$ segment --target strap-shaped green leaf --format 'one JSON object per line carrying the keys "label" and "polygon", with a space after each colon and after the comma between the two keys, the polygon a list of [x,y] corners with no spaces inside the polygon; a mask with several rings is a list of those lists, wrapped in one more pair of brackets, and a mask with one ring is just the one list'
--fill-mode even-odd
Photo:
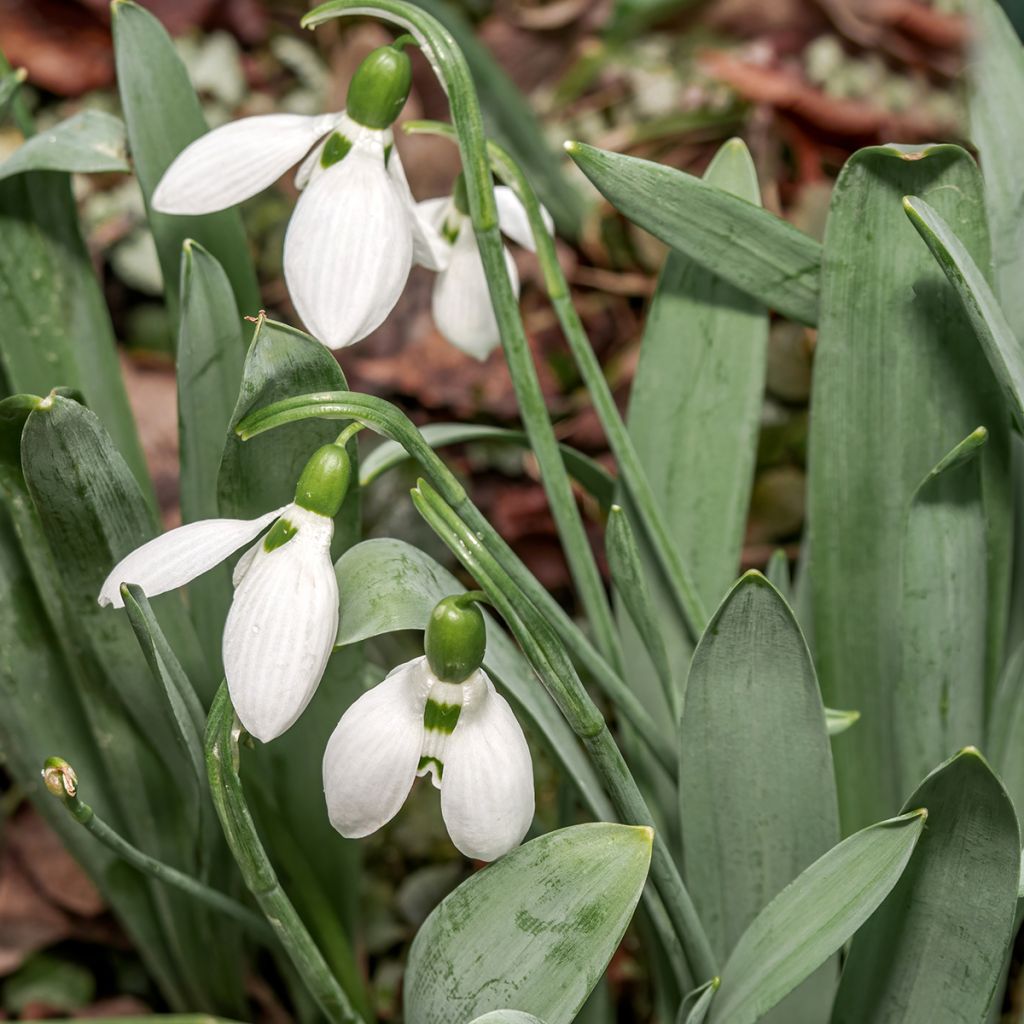
{"label": "strap-shaped green leaf", "polygon": [[[736,583],[714,615],[695,652],[685,689],[680,732],[680,804],[682,825],[684,877],[720,962],[724,961],[765,905],[814,861],[829,851],[839,839],[837,800],[829,738],[813,664],[790,608],[763,575],[751,570]],[[837,968],[826,965],[778,1007],[771,1019],[780,1022],[825,1019],[834,993]]]}
{"label": "strap-shaped green leaf", "polygon": [[[217,487],[222,451],[241,382],[244,348],[241,323],[228,277],[216,259],[195,241],[185,240],[181,261],[181,308],[176,357],[181,510],[183,523],[218,517]],[[219,666],[221,657],[221,636],[232,592],[229,568],[221,564],[189,586],[189,608],[209,664]]]}
{"label": "strap-shaped green leaf", "polygon": [[191,238],[203,245],[221,264],[231,281],[238,309],[243,313],[255,315],[260,305],[258,286],[238,210],[228,210],[202,216],[182,217],[158,213],[149,208],[150,198],[163,174],[179,152],[208,129],[186,69],[176,53],[172,41],[155,16],[131,0],[114,0],[111,6],[118,85],[135,170],[146,201],[150,225],[157,246],[169,308],[177,319],[179,302],[179,259],[184,239]]}
{"label": "strap-shaped green leaf", "polygon": [[[708,613],[717,606],[737,577],[753,479],[764,386],[768,317],[764,307],[700,262],[688,249],[668,254],[647,320],[629,406],[628,428],[656,499],[665,516],[674,544]],[[710,194],[721,194],[761,215],[760,192],[752,160],[746,146],[738,138],[722,145],[699,185]],[[682,624],[671,592],[648,545],[641,544],[646,573],[678,685],[681,689],[694,644]],[[634,630],[623,628],[623,643],[634,686],[671,737],[678,719],[663,698],[644,643]],[[657,204],[670,201],[664,194]]]}
{"label": "strap-shaped green leaf", "polygon": [[912,1019],[972,1023],[986,1019],[1014,930],[1020,863],[1020,835],[1014,810],[1006,793],[980,754],[969,747],[935,769],[909,798],[906,807],[928,806],[928,825],[899,883],[854,941],[845,965],[832,1024],[894,1024]]}
{"label": "strap-shaped green leaf", "polygon": [[0,180],[29,171],[59,171],[85,173],[129,171],[123,122],[115,116],[98,110],[84,110],[46,131],[30,137],[9,157],[0,164]]}
{"label": "strap-shaped green leaf", "polygon": [[1005,666],[997,688],[990,718],[988,748],[990,752],[993,766],[1010,796],[1017,811],[1019,820],[1024,820],[1024,643],[1021,643],[1012,653]]}
{"label": "strap-shaped green leaf", "polygon": [[470,1024],[545,1024],[540,1019],[531,1014],[517,1010],[507,1009],[501,1009],[488,1012],[474,1019]]}
{"label": "strap-shaped green leaf", "polygon": [[865,828],[839,844],[810,866],[766,906],[742,936],[722,971],[720,988],[707,1019],[710,1024],[753,1024],[838,950],[874,912],[899,879],[924,828],[927,811],[919,810]]}
{"label": "strap-shaped green leaf", "polygon": [[[423,629],[436,602],[465,589],[456,577],[427,554],[399,539],[373,538],[350,548],[336,563],[340,602],[339,645],[349,645],[387,632]],[[585,757],[574,735],[533,673],[520,651],[487,612],[488,638],[485,666],[515,704],[533,721],[576,786],[592,814],[599,819],[612,819],[615,815],[589,760]]]}
{"label": "strap-shaped green leaf", "polygon": [[983,742],[985,717],[986,623],[986,536],[979,454],[987,436],[983,428],[966,437],[930,472],[915,493],[910,506],[903,550],[901,621],[902,668],[894,696],[895,731],[901,787],[907,792],[952,750]]}
{"label": "strap-shaped green leaf", "polygon": [[434,910],[418,932],[410,952],[404,986],[405,1017],[409,1024],[446,1024],[512,1005],[551,1024],[569,1024],[602,974],[628,924],[644,886],[651,857],[652,829],[594,822],[552,832],[518,848],[463,883]]}
{"label": "strap-shaped green leaf", "polygon": [[986,264],[988,249],[980,176],[972,158],[959,147],[940,145],[915,149],[891,146],[862,149],[849,160],[836,183],[826,232],[821,315],[814,370],[814,403],[809,442],[809,520],[816,665],[827,705],[859,709],[863,718],[835,749],[843,827],[848,832],[886,813],[901,800],[893,724],[893,694],[903,667],[898,620],[903,596],[900,581],[907,513],[913,494],[940,456],[981,424],[990,436],[981,457],[982,491],[987,522],[986,561],[989,568],[987,680],[994,682],[1006,606],[1009,535],[1008,424],[995,380],[977,348],[955,292],[905,216],[902,201],[906,194],[922,195],[958,232],[978,263]]}
{"label": "strap-shaped green leaf", "polygon": [[577,142],[565,144],[570,156],[598,189],[625,216],[673,248],[783,315],[812,326],[817,322],[821,246],[815,240],[749,200],[679,170],[645,160],[605,151]]}

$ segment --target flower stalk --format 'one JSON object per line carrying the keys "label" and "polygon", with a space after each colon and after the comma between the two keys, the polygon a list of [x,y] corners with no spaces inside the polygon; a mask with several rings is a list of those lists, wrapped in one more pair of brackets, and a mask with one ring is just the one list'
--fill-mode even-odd
{"label": "flower stalk", "polygon": [[82,800],[78,791],[78,779],[71,765],[60,757],[51,757],[46,760],[41,773],[47,790],[60,800],[71,817],[125,862],[141,872],[181,891],[217,912],[233,918],[255,937],[265,942],[272,942],[274,938],[272,931],[264,919],[240,902],[203,884],[192,877],[144,853],[125,839],[96,814],[91,806]]}
{"label": "flower stalk", "polygon": [[205,741],[207,770],[214,804],[230,849],[245,882],[320,1008],[332,1024],[366,1024],[354,1008],[359,998],[358,993],[346,991],[334,976],[281,885],[260,840],[246,801],[239,774],[239,742],[242,731],[229,698],[226,686],[222,685],[210,710]]}

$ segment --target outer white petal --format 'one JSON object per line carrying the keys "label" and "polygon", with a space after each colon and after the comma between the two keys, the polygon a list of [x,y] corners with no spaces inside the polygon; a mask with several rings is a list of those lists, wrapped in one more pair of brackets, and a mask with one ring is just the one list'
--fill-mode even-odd
{"label": "outer white petal", "polygon": [[[494,190],[500,228],[503,233],[513,241],[532,252],[536,247],[528,217],[525,209],[513,190],[507,186],[499,185]],[[554,235],[554,222],[549,212],[542,205],[541,210],[542,217],[549,233]]]}
{"label": "outer white petal", "polygon": [[440,233],[440,225],[420,216],[422,204],[417,204],[412,195],[397,148],[393,148],[387,166],[388,171],[410,212],[413,234],[413,259],[416,264],[435,271],[442,269],[446,265],[449,247]]}
{"label": "outer white petal", "polygon": [[506,700],[496,690],[482,670],[470,684],[481,688],[480,697],[468,699],[448,743],[441,785],[441,810],[448,831],[455,846],[467,857],[487,861],[498,858],[520,843],[531,823],[535,808],[532,763],[529,750],[521,728]]}
{"label": "outer white petal", "polygon": [[329,816],[332,824],[344,837],[357,838],[371,834],[393,818],[408,795],[415,779],[424,737],[423,716],[431,680],[424,657],[397,667],[385,680],[363,695],[345,712],[329,741],[323,761],[323,780]]}
{"label": "outer white petal", "polygon": [[315,176],[301,195],[287,230],[284,249],[285,275],[292,300],[310,332],[331,348],[337,349],[359,341],[382,323],[395,305],[405,285],[412,262],[412,215],[385,169],[381,157],[359,146],[339,162]]}
{"label": "outer white petal", "polygon": [[281,515],[298,529],[289,541],[269,552],[260,547],[236,589],[224,630],[222,655],[229,692],[240,721],[249,733],[267,743],[289,728],[306,707],[320,681],[336,639],[339,613],[337,581],[329,553],[334,521],[291,505]]}
{"label": "outer white petal", "polygon": [[241,119],[211,131],[185,148],[167,169],[153,194],[152,205],[157,211],[170,214],[204,214],[229,207],[267,188],[305,155],[307,151],[337,123],[337,115],[306,116],[291,114],[270,114]]}
{"label": "outer white petal", "polygon": [[[499,343],[500,337],[478,248],[470,225],[465,223],[453,247],[449,264],[436,280],[432,296],[432,312],[435,324],[448,341],[478,360],[484,360]],[[518,295],[519,281],[514,261],[506,249],[505,260],[514,290]]]}
{"label": "outer white petal", "polygon": [[180,587],[213,568],[268,527],[282,513],[280,508],[253,520],[221,519],[202,520],[167,532],[131,552],[115,566],[103,583],[98,599],[100,606],[124,607],[119,587],[123,583],[138,584],[148,596],[152,597]]}

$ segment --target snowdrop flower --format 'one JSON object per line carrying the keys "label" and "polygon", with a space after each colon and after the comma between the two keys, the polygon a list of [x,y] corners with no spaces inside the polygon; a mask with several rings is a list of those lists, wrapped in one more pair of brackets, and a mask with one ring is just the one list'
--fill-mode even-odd
{"label": "snowdrop flower", "polygon": [[434,786],[440,790],[441,812],[453,843],[465,856],[490,862],[520,843],[534,816],[533,766],[523,733],[510,707],[481,668],[485,642],[485,621],[473,601],[480,595],[463,594],[440,601],[428,624],[425,643],[426,655],[398,667],[346,711],[329,741],[323,763],[324,788],[331,822],[344,837],[359,838],[376,831],[394,817],[408,795],[416,777],[430,774]]}
{"label": "snowdrop flower", "polygon": [[213,568],[241,547],[267,531],[239,560],[233,576],[235,591],[224,630],[222,649],[224,672],[233,705],[245,730],[265,743],[284,733],[297,719],[314,695],[335,643],[339,613],[337,582],[330,554],[334,520],[348,487],[352,467],[341,442],[320,448],[304,468],[292,503],[253,520],[215,519],[195,522],[165,533],[130,553],[115,566],[101,588],[98,600],[104,606],[123,607],[122,583],[136,583],[150,597],[178,588]]}
{"label": "snowdrop flower", "polygon": [[[499,343],[500,337],[483,266],[468,209],[464,176],[460,173],[451,196],[426,200],[416,205],[424,230],[431,230],[442,238],[441,248],[433,253],[435,263],[441,264],[432,295],[432,313],[437,328],[449,342],[482,362]],[[535,251],[535,243],[526,211],[512,189],[506,186],[496,186],[494,192],[501,231],[509,238],[530,251]],[[512,254],[505,248],[505,261],[515,294],[519,294],[519,278]],[[547,211],[542,210],[549,231],[553,231],[553,223]]]}
{"label": "snowdrop flower", "polygon": [[411,63],[401,48],[408,36],[372,52],[360,65],[350,83],[346,111],[318,116],[275,114],[244,118],[209,132],[183,150],[167,170],[153,194],[152,205],[157,212],[186,215],[203,214],[227,208],[264,190],[305,156],[295,182],[303,190],[289,224],[284,242],[284,273],[293,304],[310,332],[334,350],[358,342],[383,322],[403,291],[414,256],[419,263],[435,269],[441,243],[431,228],[419,221],[390,127],[406,101],[411,83]]}

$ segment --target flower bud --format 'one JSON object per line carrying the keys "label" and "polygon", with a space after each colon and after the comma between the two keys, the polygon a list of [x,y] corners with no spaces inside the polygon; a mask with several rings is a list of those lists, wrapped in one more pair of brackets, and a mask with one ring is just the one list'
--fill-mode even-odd
{"label": "flower bud", "polygon": [[445,598],[436,605],[427,624],[424,641],[425,653],[432,672],[439,681],[452,683],[462,683],[482,666],[486,645],[486,625],[482,614],[475,601],[477,594],[462,594]]}
{"label": "flower bud", "polygon": [[336,444],[328,444],[317,450],[306,465],[299,479],[295,493],[295,503],[301,507],[331,519],[337,514],[346,495],[351,478],[351,462],[343,446]]}
{"label": "flower bud", "polygon": [[398,116],[408,97],[411,85],[412,68],[409,58],[400,47],[393,44],[375,49],[360,64],[350,82],[347,99],[346,112],[352,119],[368,128],[382,130],[390,126]]}
{"label": "flower bud", "polygon": [[45,762],[41,773],[45,787],[52,795],[63,799],[76,796],[77,792],[77,777],[71,765],[63,759],[58,757],[48,757]]}

